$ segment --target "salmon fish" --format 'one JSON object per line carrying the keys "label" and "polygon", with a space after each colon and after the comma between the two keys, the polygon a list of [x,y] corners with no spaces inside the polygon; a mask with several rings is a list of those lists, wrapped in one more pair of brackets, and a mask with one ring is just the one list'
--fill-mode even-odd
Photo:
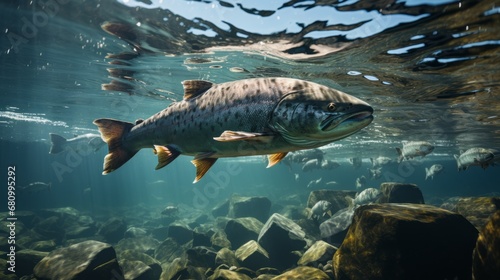
{"label": "salmon fish", "polygon": [[455,160],[456,158],[457,166],[459,171],[463,170],[467,170],[471,166],[481,166],[484,170],[490,165],[494,165],[495,155],[496,150],[477,147],[475,148],[471,148],[465,151],[461,151],[461,155],[454,155]]}
{"label": "salmon fish", "polygon": [[434,164],[429,168],[425,168],[425,174],[426,172],[425,180],[426,180],[430,177],[432,180],[434,176],[442,172],[444,168],[441,164]]}
{"label": "salmon fish", "polygon": [[43,182],[33,182],[25,186],[19,186],[18,189],[23,193],[37,193],[47,191],[51,191],[52,187],[51,186],[51,182],[47,183]]}
{"label": "salmon fish", "polygon": [[291,151],[316,148],[351,135],[370,124],[373,119],[373,108],[366,102],[340,91],[316,83],[290,78],[255,78],[217,84],[201,80],[191,80],[182,82],[184,89],[184,98],[145,120],[139,120],[133,123],[109,119],[97,119],[93,122],[98,128],[104,141],[108,144],[109,151],[104,160],[103,174],[107,174],[117,169],[130,159],[142,148],[152,148],[158,157],[157,169],[164,167],[180,155],[195,156],[192,162],[196,168],[195,183],[205,174],[218,158],[257,155],[268,155],[268,167],[275,165]]}
{"label": "salmon fish", "polygon": [[87,149],[91,149],[95,152],[99,150],[105,143],[101,139],[100,135],[90,133],[76,136],[73,138],[67,139],[62,136],[53,133],[49,133],[51,144],[50,151],[49,149],[49,154],[57,154],[62,152],[68,148],[71,148],[77,151],[83,151]]}
{"label": "salmon fish", "polygon": [[404,160],[405,159],[411,159],[417,156],[425,157],[426,155],[430,153],[434,150],[434,146],[428,142],[424,141],[417,141],[413,142],[403,142],[403,147],[401,148],[396,148],[397,151],[399,156],[398,159],[398,163]]}

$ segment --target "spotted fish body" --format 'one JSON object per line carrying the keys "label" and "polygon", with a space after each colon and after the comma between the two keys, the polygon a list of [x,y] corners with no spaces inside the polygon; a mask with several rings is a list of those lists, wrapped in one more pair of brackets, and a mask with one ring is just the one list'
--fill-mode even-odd
{"label": "spotted fish body", "polygon": [[352,134],[371,123],[373,109],[365,102],[347,94],[315,83],[290,78],[257,78],[217,84],[199,80],[183,82],[185,92],[183,100],[172,104],[160,112],[143,121],[138,121],[134,124],[110,119],[100,119],[93,121],[98,127],[104,140],[108,143],[109,153],[105,159],[103,175],[120,167],[140,149],[153,147],[159,161],[157,169],[168,164],[181,154],[195,156],[193,162],[198,170],[195,182],[200,179],[218,158],[268,154],[270,165],[277,163],[290,151],[319,147]]}
{"label": "spotted fish body", "polygon": [[495,150],[482,148],[471,148],[460,154],[460,156],[454,154],[455,160],[456,158],[457,166],[459,171],[463,170],[467,170],[469,166],[480,166],[485,170],[489,165],[493,165],[495,160]]}
{"label": "spotted fish body", "polygon": [[398,162],[400,162],[405,159],[409,159],[413,158],[417,156],[425,157],[426,155],[430,153],[434,150],[434,146],[428,142],[424,141],[415,141],[413,142],[404,142],[402,148],[396,148],[397,151],[399,155]]}

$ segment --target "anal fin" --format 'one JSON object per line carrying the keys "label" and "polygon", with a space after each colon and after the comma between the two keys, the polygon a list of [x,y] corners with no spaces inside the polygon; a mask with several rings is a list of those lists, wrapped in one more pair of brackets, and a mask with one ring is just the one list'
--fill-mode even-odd
{"label": "anal fin", "polygon": [[177,158],[180,154],[180,152],[175,149],[163,146],[155,145],[154,146],[154,153],[157,154],[158,158],[158,163],[155,169],[157,170],[167,165]]}
{"label": "anal fin", "polygon": [[289,152],[283,152],[281,153],[277,153],[268,155],[268,164],[266,168],[269,168],[280,162],[287,154]]}
{"label": "anal fin", "polygon": [[191,162],[195,165],[196,169],[196,176],[194,181],[192,182],[194,183],[198,182],[206,173],[216,161],[218,159],[216,158],[199,158],[195,157]]}

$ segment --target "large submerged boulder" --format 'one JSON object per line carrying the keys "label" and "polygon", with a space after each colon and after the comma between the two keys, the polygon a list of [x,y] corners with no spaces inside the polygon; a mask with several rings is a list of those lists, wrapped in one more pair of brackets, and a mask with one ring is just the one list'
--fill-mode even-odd
{"label": "large submerged boulder", "polygon": [[110,279],[123,277],[121,269],[116,258],[115,249],[109,244],[91,240],[75,244],[70,246],[57,249],[51,252],[38,263],[34,268],[34,276],[38,279],[56,279],[60,280],[73,279]]}
{"label": "large submerged boulder", "polygon": [[159,245],[161,245],[159,241],[153,238],[148,236],[143,237],[125,238],[119,241],[117,245],[113,247],[115,248],[117,252],[128,250],[132,250],[140,252],[148,252],[146,253],[154,252]]}
{"label": "large submerged boulder", "polygon": [[188,227],[190,226],[180,223],[173,223],[169,225],[168,230],[168,237],[173,239],[174,240],[179,244],[184,244],[192,240],[193,238],[193,231]]}
{"label": "large submerged boulder", "polygon": [[154,258],[160,262],[161,263],[167,262],[171,262],[175,259],[177,258],[181,258],[185,256],[185,249],[174,240],[170,238],[167,238],[157,247],[154,253]]}
{"label": "large submerged boulder", "polygon": [[64,219],[58,216],[52,216],[43,220],[38,223],[33,227],[33,231],[38,234],[44,237],[44,239],[51,239],[56,240],[56,243],[61,243],[65,236]]}
{"label": "large submerged boulder", "polygon": [[123,260],[120,261],[120,265],[123,270],[124,274],[124,279],[138,280],[157,279],[159,278],[160,274],[156,274],[151,267],[147,265],[140,261]]}
{"label": "large submerged boulder", "polygon": [[55,249],[56,248],[56,244],[54,240],[40,240],[42,241],[37,241],[32,243],[30,247],[30,249],[37,251],[40,251],[49,252]]}
{"label": "large submerged boulder", "polygon": [[184,248],[172,239],[168,238],[164,240],[163,241],[156,249],[154,253],[154,258],[158,260],[161,263],[167,262],[171,262],[175,259],[177,258],[181,258],[185,256],[185,253]]}
{"label": "large submerged boulder", "polygon": [[264,225],[259,235],[258,240],[259,243],[269,254],[272,264],[278,268],[287,268],[294,265],[298,260],[298,256],[292,251],[303,250],[308,243],[305,232],[303,231],[301,227],[291,220],[275,212]]}
{"label": "large submerged boulder", "polygon": [[271,279],[274,280],[287,280],[291,279],[316,280],[327,280],[331,279],[326,273],[321,270],[317,268],[305,266],[299,266],[273,278]]}
{"label": "large submerged boulder", "polygon": [[224,201],[224,202],[217,205],[213,208],[211,212],[214,217],[224,216],[228,215],[229,210],[230,200],[228,199]]}
{"label": "large submerged boulder", "polygon": [[100,227],[99,232],[99,234],[103,236],[107,241],[111,243],[115,243],[119,241],[124,237],[124,233],[125,233],[127,229],[127,225],[123,219],[113,217],[109,219]]}
{"label": "large submerged boulder", "polygon": [[203,232],[197,230],[193,230],[192,234],[193,236],[192,245],[193,247],[198,246],[205,246],[209,247],[212,245],[210,239],[213,234],[213,231]]}
{"label": "large submerged boulder", "polygon": [[[134,279],[151,275],[151,277],[145,279],[158,279],[162,272],[162,270],[160,262],[148,255],[142,252],[135,250],[127,250],[118,252],[118,257],[119,263],[122,268],[125,275],[125,279],[129,279],[127,276],[128,272],[130,276],[130,270],[123,267],[122,262],[126,260],[136,262],[140,262],[150,267],[151,271],[148,269],[138,269],[145,273],[141,273],[136,277],[130,279]],[[128,268],[133,267],[138,263],[134,264]],[[140,267],[143,265],[137,265]]]}
{"label": "large submerged boulder", "polygon": [[251,240],[244,244],[235,251],[235,255],[238,261],[245,267],[256,270],[262,267],[268,266],[269,262],[269,256],[268,252],[264,249],[254,240]]}
{"label": "large submerged boulder", "polygon": [[218,231],[217,231],[212,235],[210,240],[212,245],[211,247],[215,249],[230,248],[232,248],[232,244],[231,243],[228,239],[224,231],[220,230]]}
{"label": "large submerged boulder", "polygon": [[227,248],[222,248],[217,252],[215,260],[215,265],[219,265],[223,264],[229,266],[227,267],[235,266],[239,266],[239,264],[234,252]]}
{"label": "large submerged boulder", "polygon": [[198,246],[189,249],[186,251],[188,263],[186,264],[197,267],[202,267],[211,268],[215,267],[215,261],[217,252],[214,251],[208,247],[202,246]]}
{"label": "large submerged boulder", "polygon": [[325,242],[321,240],[319,240],[312,245],[302,256],[297,263],[298,265],[307,266],[313,266],[317,267],[320,264],[325,264],[332,259],[333,256],[337,249],[336,247]]}
{"label": "large submerged boulder", "polygon": [[491,217],[480,233],[474,251],[472,264],[472,275],[474,280],[487,279],[494,279],[491,277],[500,277],[500,211],[496,211]]}
{"label": "large submerged boulder", "polygon": [[333,260],[336,280],[349,279],[470,279],[472,260],[471,256],[478,234],[477,230],[461,215],[439,208],[422,204],[374,204],[361,206],[355,211],[353,222],[344,241],[335,254]]}
{"label": "large submerged boulder", "polygon": [[405,203],[424,204],[424,199],[422,193],[418,186],[414,184],[403,183],[391,182],[386,182],[381,184],[380,189],[383,195],[379,200],[380,203]]}
{"label": "large submerged boulder", "polygon": [[48,255],[48,253],[44,252],[27,249],[24,249],[16,252],[16,267],[15,265],[16,274],[20,277],[25,275],[29,275],[33,273],[33,270],[37,263],[39,263],[42,259]]}
{"label": "large submerged boulder", "polygon": [[249,217],[239,218],[228,221],[226,225],[224,230],[228,239],[233,247],[237,248],[244,244],[250,240],[257,240],[258,236],[264,224],[255,218]]}
{"label": "large submerged boulder", "polygon": [[500,197],[463,197],[458,199],[455,210],[458,213],[462,215],[468,220],[479,230],[481,230],[489,220],[490,216],[498,210],[500,210]]}
{"label": "large submerged boulder", "polygon": [[226,269],[222,269],[218,268],[214,271],[214,274],[209,277],[208,280],[251,280],[252,278],[242,273]]}
{"label": "large submerged boulder", "polygon": [[253,217],[257,219],[262,222],[265,222],[269,216],[269,212],[271,208],[271,201],[266,197],[245,197],[233,196],[230,201],[229,210],[228,216],[234,218],[249,217]]}

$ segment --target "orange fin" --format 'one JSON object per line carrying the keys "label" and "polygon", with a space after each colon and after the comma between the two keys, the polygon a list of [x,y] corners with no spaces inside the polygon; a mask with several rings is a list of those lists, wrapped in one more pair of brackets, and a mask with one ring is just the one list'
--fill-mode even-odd
{"label": "orange fin", "polygon": [[182,84],[184,88],[184,95],[183,99],[186,100],[190,100],[188,99],[194,98],[202,94],[212,87],[214,84],[210,82],[202,80],[187,80],[182,82]]}
{"label": "orange fin", "polygon": [[205,174],[217,160],[217,158],[196,158],[195,156],[195,159],[191,161],[195,166],[197,170],[196,171],[196,176],[194,181],[192,182],[194,183],[198,182]]}
{"label": "orange fin", "polygon": [[242,141],[242,140],[249,141],[255,141],[267,143],[271,141],[273,137],[273,135],[262,133],[255,133],[239,131],[234,131],[226,130],[218,137],[214,137],[213,139],[217,141],[223,142]]}
{"label": "orange fin", "polygon": [[287,154],[289,152],[283,152],[281,153],[277,153],[268,155],[268,164],[266,168],[269,168],[280,162]]}
{"label": "orange fin", "polygon": [[103,170],[102,174],[105,175],[119,168],[126,162],[136,154],[138,150],[131,150],[124,148],[122,140],[125,135],[129,133],[134,124],[111,119],[96,119],[93,123],[98,126],[98,128],[101,134],[101,138],[108,144],[108,153],[104,159]]}
{"label": "orange fin", "polygon": [[181,153],[175,149],[166,147],[164,146],[154,145],[154,153],[157,154],[158,158],[158,163],[155,169],[157,170],[167,165],[177,158]]}

